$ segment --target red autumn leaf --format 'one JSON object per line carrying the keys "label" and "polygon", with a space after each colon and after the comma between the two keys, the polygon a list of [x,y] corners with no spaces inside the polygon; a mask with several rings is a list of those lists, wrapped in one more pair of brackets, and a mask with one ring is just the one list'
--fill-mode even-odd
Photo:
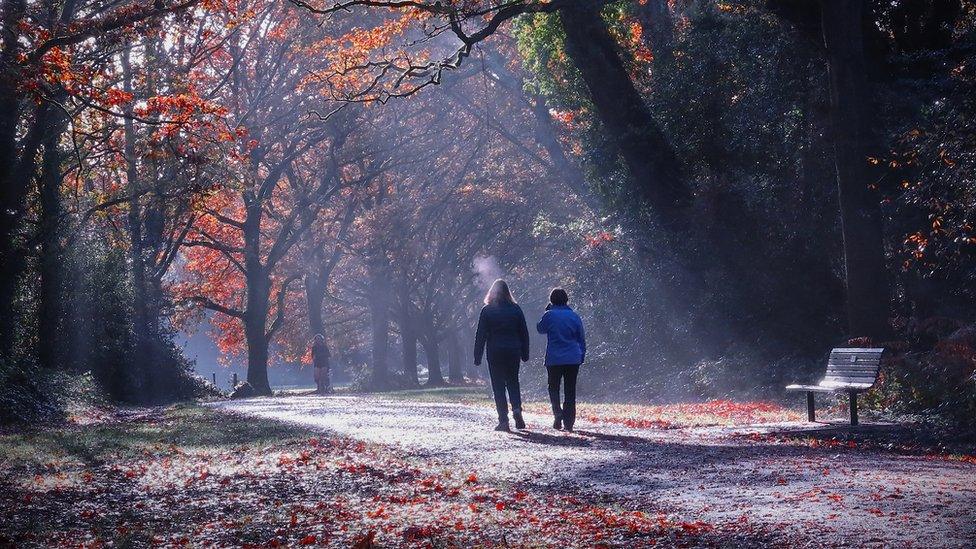
{"label": "red autumn leaf", "polygon": [[375,547],[374,542],[376,533],[373,529],[366,534],[358,538],[352,546],[352,549],[370,549]]}

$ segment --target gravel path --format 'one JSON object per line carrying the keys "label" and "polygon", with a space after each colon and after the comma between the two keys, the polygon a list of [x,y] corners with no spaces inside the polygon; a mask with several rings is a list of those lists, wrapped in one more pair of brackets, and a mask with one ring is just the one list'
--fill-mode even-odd
{"label": "gravel path", "polygon": [[370,442],[395,446],[409,456],[436,461],[444,466],[477,473],[483,480],[514,483],[565,495],[584,495],[629,508],[671,513],[684,520],[723,524],[734,522],[793,546],[857,546],[976,547],[976,466],[963,462],[845,447],[821,448],[753,441],[737,435],[810,428],[802,423],[728,428],[702,428],[669,430],[635,429],[578,421],[575,435],[552,430],[548,417],[527,415],[528,430],[509,434],[493,432],[494,421],[492,408],[449,403],[422,403],[366,397],[291,396],[213,403],[214,408],[290,422]]}

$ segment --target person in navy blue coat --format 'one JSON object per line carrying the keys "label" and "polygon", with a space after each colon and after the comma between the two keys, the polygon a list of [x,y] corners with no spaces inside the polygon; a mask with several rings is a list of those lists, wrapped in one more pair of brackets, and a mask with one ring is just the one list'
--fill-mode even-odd
{"label": "person in navy blue coat", "polygon": [[[585,359],[586,348],[584,327],[579,315],[568,306],[569,297],[563,288],[554,288],[550,294],[550,302],[546,311],[537,325],[537,332],[547,335],[547,346],[545,360],[548,377],[548,388],[554,419],[553,428],[558,429],[564,428],[572,432],[576,413],[576,385],[579,368]],[[565,401],[560,406],[560,382],[564,384]]]}
{"label": "person in navy blue coat", "polygon": [[506,400],[506,390],[510,399],[516,428],[524,429],[525,425],[522,413],[522,404],[520,392],[519,375],[520,361],[529,361],[529,335],[523,311],[515,301],[507,283],[500,279],[494,282],[485,298],[485,305],[481,310],[475,339],[474,364],[480,366],[486,347],[490,379],[498,416],[497,431],[509,431],[508,412],[508,404]]}

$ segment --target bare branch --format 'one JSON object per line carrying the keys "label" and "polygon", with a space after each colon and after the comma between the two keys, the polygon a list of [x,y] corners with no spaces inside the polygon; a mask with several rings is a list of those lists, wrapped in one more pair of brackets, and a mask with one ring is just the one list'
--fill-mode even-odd
{"label": "bare branch", "polygon": [[206,309],[211,310],[236,318],[243,319],[245,315],[243,311],[221,305],[204,296],[193,296],[185,299],[184,301],[188,303],[193,303]]}

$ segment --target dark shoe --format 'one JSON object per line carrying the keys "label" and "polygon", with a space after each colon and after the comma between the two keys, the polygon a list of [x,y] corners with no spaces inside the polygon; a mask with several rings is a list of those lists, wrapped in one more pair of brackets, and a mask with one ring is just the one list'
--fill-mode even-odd
{"label": "dark shoe", "polygon": [[508,423],[501,423],[501,422],[495,427],[495,431],[505,432],[509,432],[510,428]]}
{"label": "dark shoe", "polygon": [[561,419],[557,418],[556,417],[553,424],[553,428],[557,430],[561,430],[562,428],[562,423]]}
{"label": "dark shoe", "polygon": [[525,429],[526,425],[523,417],[521,412],[514,412],[513,415],[516,429]]}
{"label": "dark shoe", "polygon": [[573,432],[573,425],[571,424],[567,424],[565,427],[565,431],[569,432]]}

